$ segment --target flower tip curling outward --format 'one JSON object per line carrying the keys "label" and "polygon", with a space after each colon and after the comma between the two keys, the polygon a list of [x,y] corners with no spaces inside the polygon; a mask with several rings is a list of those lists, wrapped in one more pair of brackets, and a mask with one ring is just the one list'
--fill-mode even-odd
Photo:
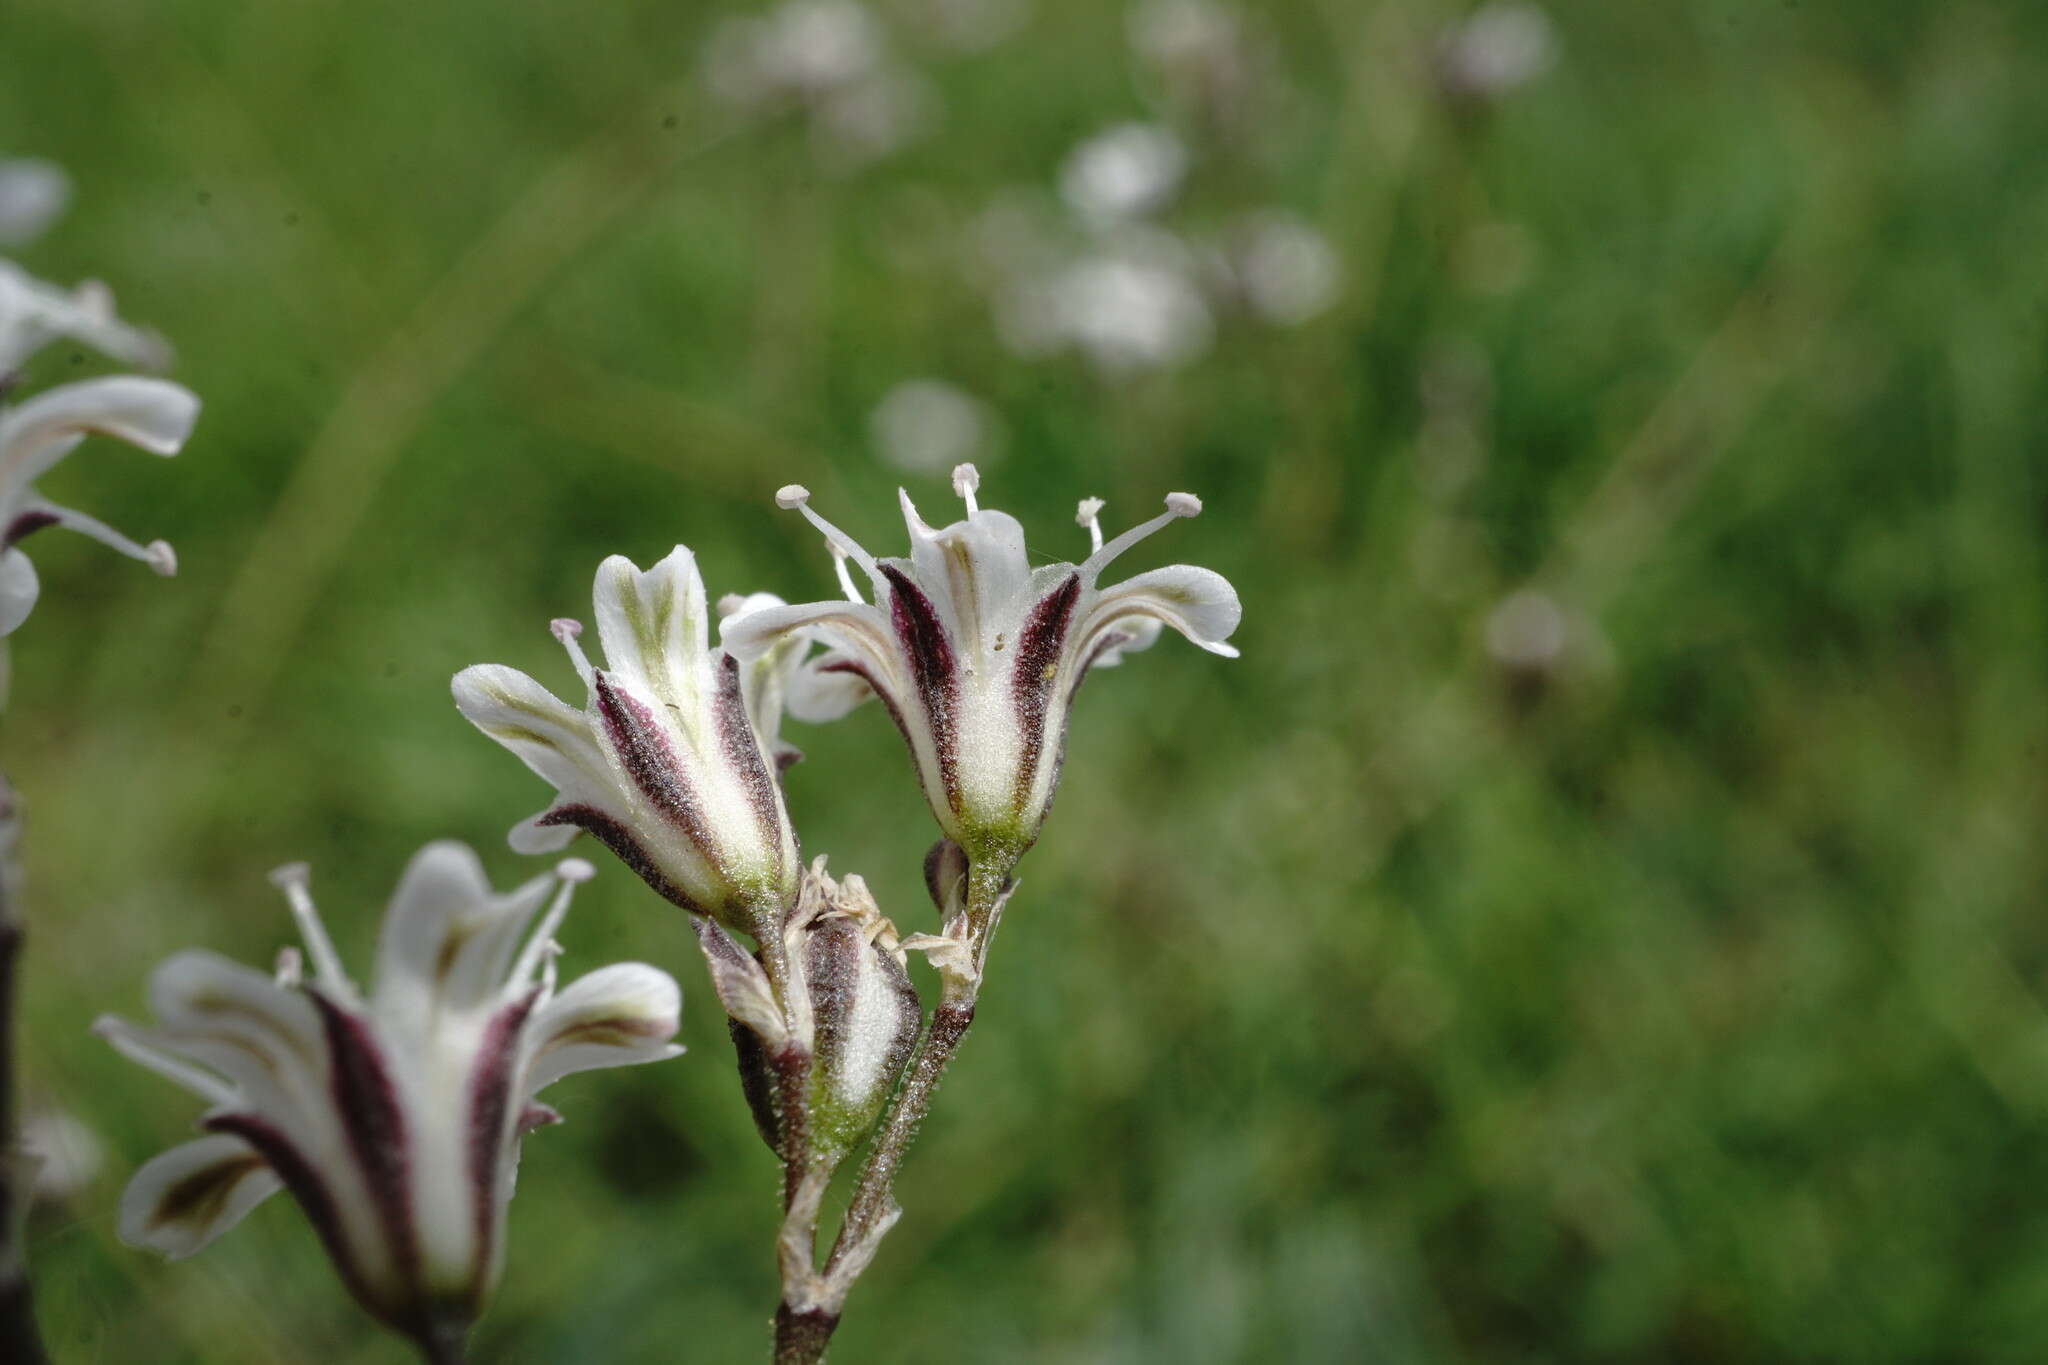
{"label": "flower tip curling outward", "polygon": [[182,953],[159,966],[150,987],[157,1028],[104,1017],[92,1029],[124,1055],[193,1091],[207,1102],[205,1136],[172,1149],[140,1167],[122,1197],[118,1229],[126,1242],[181,1258],[204,1247],[270,1194],[288,1188],[312,1223],[346,1284],[368,1312],[419,1341],[474,1319],[497,1279],[519,1141],[548,1116],[536,1093],[571,1072],[674,1056],[681,995],[667,974],[633,962],[602,968],[556,993],[552,968],[536,972],[586,865],[574,859],[507,894],[494,892],[467,846],[440,842],[423,849],[406,869],[383,921],[374,990],[364,999],[342,976],[307,890],[305,865],[291,864],[272,875],[288,896],[318,970],[305,981],[293,955],[283,955],[275,979],[207,953]]}
{"label": "flower tip curling outward", "polygon": [[57,525],[94,539],[124,555],[146,563],[160,576],[171,576],[177,569],[176,552],[162,539],[142,545],[94,517],[50,502],[36,494],[33,483],[91,435],[106,434],[163,457],[180,451],[198,417],[200,402],[190,391],[166,381],[130,376],[116,376],[60,386],[11,408],[0,409],[0,636],[10,633],[27,618],[40,592],[33,566],[17,544],[38,530]]}

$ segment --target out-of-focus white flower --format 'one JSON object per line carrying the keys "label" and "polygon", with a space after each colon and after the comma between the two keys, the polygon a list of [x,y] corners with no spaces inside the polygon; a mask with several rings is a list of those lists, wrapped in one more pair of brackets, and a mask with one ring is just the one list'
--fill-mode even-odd
{"label": "out-of-focus white flower", "polygon": [[1012,35],[1021,26],[1030,11],[1026,0],[899,0],[893,9],[929,40],[955,53],[971,53],[985,51]]}
{"label": "out-of-focus white flower", "polygon": [[1172,367],[1201,355],[1213,339],[1214,323],[1197,277],[1194,257],[1178,240],[1163,232],[1124,233],[1102,247],[1045,272],[1014,281],[997,299],[998,328],[1007,344],[1024,355],[1042,354],[1070,347],[1081,350],[1103,371],[1113,373]]}
{"label": "out-of-focus white flower", "polygon": [[1337,255],[1323,235],[1295,215],[1279,210],[1263,210],[1244,217],[1226,236],[1224,259],[1233,293],[1243,305],[1262,320],[1282,325],[1301,324],[1325,310],[1335,300],[1341,276]]}
{"label": "out-of-focus white flower", "polygon": [[97,1134],[78,1117],[62,1110],[46,1110],[29,1114],[21,1124],[18,1142],[20,1148],[37,1162],[34,1185],[37,1197],[58,1201],[70,1200],[90,1185],[105,1163],[105,1148]]}
{"label": "out-of-focus white flower", "polygon": [[0,160],[0,246],[19,246],[37,238],[60,216],[68,204],[71,191],[70,181],[62,168],[47,160],[25,159]]}
{"label": "out-of-focus white flower", "polygon": [[[1062,761],[1069,707],[1086,673],[1150,644],[1167,625],[1214,654],[1237,655],[1227,642],[1242,612],[1232,585],[1211,570],[1182,565],[1159,569],[1107,588],[1098,582],[1104,570],[1127,548],[1174,521],[1199,514],[1201,502],[1190,493],[1169,494],[1164,513],[1103,544],[1097,498],[1083,501],[1077,520],[1088,529],[1094,551],[1084,562],[1030,566],[1017,520],[977,505],[978,472],[965,464],[954,472],[954,488],[967,507],[965,519],[938,530],[924,523],[906,494],[899,494],[912,543],[910,557],[878,560],[808,507],[809,492],[791,485],[776,494],[780,506],[798,509],[820,529],[843,565],[848,559],[866,575],[875,602],[864,603],[842,575],[849,600],[771,607],[729,615],[720,628],[725,646],[743,660],[760,657],[788,638],[816,638],[831,648],[819,668],[857,676],[880,697],[905,738],[927,800],[943,832],[979,864],[1008,865],[1033,844],[1049,809]],[[826,721],[848,710],[857,693],[827,709],[792,699],[792,712],[801,719]]]}
{"label": "out-of-focus white flower", "polygon": [[890,67],[819,102],[813,113],[812,134],[817,157],[826,168],[847,173],[884,158],[921,136],[933,120],[936,101],[927,83],[913,74]]}
{"label": "out-of-focus white flower", "polygon": [[176,571],[176,556],[168,544],[160,540],[142,546],[97,519],[38,497],[32,483],[93,433],[111,435],[158,455],[171,456],[181,448],[197,417],[200,401],[189,390],[167,381],[121,375],[67,385],[43,392],[16,407],[0,409],[0,638],[12,632],[27,618],[37,599],[40,587],[33,565],[16,544],[44,527],[59,526],[87,535],[169,576]]}
{"label": "out-of-focus white flower", "polygon": [[1547,12],[1525,0],[1490,0],[1439,39],[1436,56],[1438,76],[1446,92],[1458,98],[1488,99],[1507,94],[1549,72],[1556,59],[1555,33]]}
{"label": "out-of-focus white flower", "polygon": [[378,1319],[432,1348],[457,1343],[481,1309],[503,1266],[503,1224],[523,1135],[559,1117],[534,1097],[569,1073],[675,1056],[681,994],[669,975],[638,962],[605,967],[556,992],[552,936],[568,906],[570,885],[591,875],[578,859],[505,895],[494,892],[474,854],[460,843],[435,843],[422,850],[405,871],[382,925],[374,987],[366,997],[346,974],[313,906],[302,866],[279,870],[315,972],[305,980],[298,951],[286,949],[274,978],[202,951],[178,954],[156,970],[149,987],[156,1028],[104,1017],[94,1029],[124,1055],[191,1089],[211,1104],[200,1124],[209,1134],[158,1156],[138,1170],[121,1199],[122,1239],[179,1258],[198,1251],[280,1187],[292,1191],[353,1294]]}
{"label": "out-of-focus white flower", "polygon": [[1537,589],[1524,588],[1507,596],[1489,613],[1484,630],[1487,652],[1501,665],[1525,671],[1545,671],[1555,665],[1567,646],[1571,626],[1565,613],[1549,594]]}
{"label": "out-of-focus white flower", "polygon": [[125,324],[116,317],[112,292],[96,281],[86,281],[70,292],[41,282],[6,260],[0,260],[0,378],[13,373],[35,351],[58,338],[68,338],[89,346],[118,361],[156,370],[169,364],[169,348],[155,333]]}
{"label": "out-of-focus white flower", "polygon": [[852,0],[791,0],[761,17],[729,19],[714,32],[707,49],[707,72],[719,93],[745,100],[810,97],[845,88],[871,76],[882,61],[884,46],[880,30],[866,8]]}
{"label": "out-of-focus white flower", "polygon": [[943,474],[958,464],[981,457],[985,461],[993,456],[994,420],[986,405],[958,387],[935,379],[913,379],[898,384],[887,393],[869,416],[870,435],[884,463],[906,472],[927,475]]}
{"label": "out-of-focus white flower", "polygon": [[711,36],[702,62],[712,92],[738,107],[758,112],[793,107],[809,110],[813,137],[823,162],[848,170],[889,154],[920,132],[927,123],[932,100],[924,84],[891,62],[882,29],[867,8],[853,0],[789,0],[761,17],[727,19]]}
{"label": "out-of-focus white flower", "polygon": [[1141,0],[1129,10],[1128,25],[1132,45],[1142,59],[1167,68],[1212,63],[1235,50],[1240,40],[1240,17],[1235,10],[1214,0]]}
{"label": "out-of-focus white flower", "polygon": [[1143,70],[1154,79],[1162,96],[1190,115],[1226,128],[1243,124],[1273,86],[1272,58],[1266,46],[1251,32],[1238,8],[1214,0],[1142,0],[1130,8],[1127,19],[1130,42]]}
{"label": "out-of-focus white flower", "polygon": [[1069,155],[1060,174],[1060,194],[1080,222],[1093,229],[1108,229],[1150,214],[1168,203],[1178,190],[1189,160],[1184,145],[1171,130],[1157,124],[1127,123],[1109,129],[1078,145]]}
{"label": "out-of-focus white flower", "polygon": [[462,714],[557,789],[557,800],[511,832],[512,847],[526,853],[559,850],[581,831],[593,835],[665,899],[761,939],[776,933],[800,888],[801,866],[770,749],[778,717],[750,713],[753,706],[782,706],[782,691],[755,686],[754,669],[783,670],[782,656],[757,660],[749,669],[708,643],[710,613],[693,554],[682,546],[644,573],[623,556],[609,556],[598,569],[593,598],[606,667],[593,667],[578,642],[581,624],[561,619],[552,626],[588,691],[584,708],[571,707],[525,673],[505,666],[476,664],[456,675],[451,686]]}

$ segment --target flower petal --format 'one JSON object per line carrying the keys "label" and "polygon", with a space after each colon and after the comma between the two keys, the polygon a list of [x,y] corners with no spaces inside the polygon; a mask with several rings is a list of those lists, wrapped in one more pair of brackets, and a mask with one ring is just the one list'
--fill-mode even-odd
{"label": "flower petal", "polygon": [[860,671],[845,667],[846,656],[835,652],[820,655],[804,660],[791,674],[785,683],[784,702],[789,713],[806,722],[823,723],[838,719],[875,694]]}
{"label": "flower petal", "polygon": [[[592,806],[608,812],[617,811],[616,784],[585,712],[569,707],[528,675],[507,666],[484,664],[463,669],[451,682],[458,710],[480,730],[506,747],[561,794],[561,804]],[[558,834],[559,822],[542,826],[546,811],[514,828],[511,837],[513,847],[525,853],[560,850],[575,835],[573,828]]]}
{"label": "flower petal", "polygon": [[305,994],[281,986],[269,976],[205,951],[186,951],[167,959],[150,977],[149,998],[162,1027],[150,1041],[198,1061],[233,1081],[253,1102],[266,1107],[291,1104],[287,1098],[324,1075],[325,1042],[317,1013]]}
{"label": "flower petal", "polygon": [[101,433],[120,438],[154,454],[175,455],[189,434],[199,412],[199,400],[191,391],[167,381],[131,376],[116,376],[66,385],[42,393],[0,416],[0,504],[14,502],[29,483],[52,466],[88,434]]}
{"label": "flower petal", "polygon": [[[1201,648],[1226,657],[1235,657],[1239,651],[1224,642],[1240,622],[1242,610],[1238,595],[1228,581],[1211,570],[1185,565],[1175,565],[1145,573],[1098,593],[1088,607],[1081,629],[1075,634],[1076,648],[1082,658],[1104,630],[1131,623],[1133,617],[1155,619],[1178,631]],[[1121,650],[1142,647],[1133,642],[1116,647]]]}
{"label": "flower petal", "polygon": [[283,1187],[283,1183],[248,1142],[220,1133],[177,1146],[145,1163],[132,1178],[119,1200],[118,1234],[128,1245],[155,1250],[174,1259],[190,1256],[242,1219],[253,1207]]}
{"label": "flower petal", "polygon": [[0,637],[9,634],[23,623],[33,608],[39,594],[39,581],[32,564],[24,553],[16,549],[10,548],[0,552]]}
{"label": "flower petal", "polygon": [[811,603],[758,608],[730,616],[720,623],[722,646],[743,663],[759,658],[786,636],[801,632],[835,646],[878,674],[884,686],[895,686],[898,676],[894,638],[885,612],[872,605],[841,601]]}
{"label": "flower petal", "polygon": [[705,591],[691,551],[680,545],[644,574],[626,557],[613,555],[598,568],[594,592],[594,608],[607,671],[662,701],[694,710],[704,702],[708,625]]}
{"label": "flower petal", "polygon": [[623,963],[606,967],[580,978],[541,1008],[529,1027],[534,1049],[523,1093],[528,1098],[564,1075],[583,1070],[653,1061],[679,1055],[682,1049],[669,1042],[680,1026],[681,990],[670,975],[644,963]]}
{"label": "flower petal", "polygon": [[1032,572],[1027,560],[1023,527],[1014,517],[996,510],[976,510],[965,519],[936,531],[922,521],[906,492],[899,489],[899,498],[912,543],[910,562],[886,560],[911,569],[913,578],[931,598],[962,648],[972,651],[988,648],[996,633],[1010,631],[1030,591]]}
{"label": "flower petal", "polygon": [[430,1016],[435,1008],[474,1009],[484,1007],[497,996],[526,928],[546,900],[554,880],[543,875],[502,897],[495,893],[474,850],[456,841],[440,841],[427,845],[411,860],[389,904],[380,934],[374,992],[376,1011],[398,1037],[431,1031]]}

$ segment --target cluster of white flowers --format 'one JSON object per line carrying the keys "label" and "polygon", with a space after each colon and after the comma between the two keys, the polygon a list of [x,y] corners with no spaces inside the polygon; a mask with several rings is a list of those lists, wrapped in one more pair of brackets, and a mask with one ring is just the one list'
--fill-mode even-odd
{"label": "cluster of white flowers", "polygon": [[[1321,233],[1297,214],[1267,205],[1236,211],[1211,233],[1178,233],[1165,221],[1200,168],[1201,148],[1165,122],[1128,121],[1106,128],[1072,148],[1057,173],[1058,212],[1030,192],[1005,193],[982,214],[971,235],[969,270],[988,289],[998,335],[1017,354],[1036,358],[1072,349],[1109,375],[1178,367],[1205,353],[1225,320],[1236,315],[1273,326],[1298,326],[1330,307],[1342,285],[1338,255]],[[1215,0],[1146,0],[1130,11],[1130,39],[1142,66],[1167,85],[1170,106],[1236,101],[1255,63],[1244,16]],[[1188,108],[1187,120],[1204,123],[1200,109]]]}

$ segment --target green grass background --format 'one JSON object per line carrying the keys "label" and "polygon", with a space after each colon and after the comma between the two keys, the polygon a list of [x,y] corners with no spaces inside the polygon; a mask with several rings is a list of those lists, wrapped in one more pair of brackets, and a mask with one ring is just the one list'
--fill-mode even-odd
{"label": "green grass background", "polygon": [[[1197,157],[1178,225],[1275,202],[1311,217],[1344,258],[1342,299],[1298,330],[1233,329],[1187,370],[1107,383],[1076,360],[1011,358],[949,244],[1005,186],[1049,184],[1071,143],[1111,121],[1157,115],[1111,4],[1039,0],[1019,34],[981,56],[942,56],[893,30],[938,97],[930,136],[861,175],[821,174],[794,120],[744,125],[702,93],[697,52],[724,7],[638,0],[13,0],[0,15],[0,149],[59,160],[79,186],[68,219],[19,259],[48,279],[106,278],[129,316],[163,329],[207,408],[185,455],[166,465],[101,442],[65,464],[44,490],[181,551],[171,583],[71,536],[35,540],[45,599],[19,635],[0,755],[29,812],[26,1091],[97,1128],[111,1152],[98,1181],[32,1227],[42,1319],[61,1362],[401,1362],[338,1292],[297,1212],[278,1199],[195,1260],[170,1265],[117,1244],[111,1212],[126,1172],[187,1132],[197,1104],[86,1036],[98,1012],[137,1013],[150,966],[193,944],[263,963],[290,930],[265,870],[304,857],[344,952],[364,964],[378,909],[409,852],[432,836],[472,840],[505,884],[536,870],[502,843],[544,790],[453,712],[446,679],[468,662],[507,661],[567,686],[547,619],[585,613],[596,560],[693,545],[712,589],[832,595],[817,540],[770,498],[787,481],[880,552],[901,538],[865,415],[898,379],[935,373],[985,397],[1009,432],[983,498],[1022,516],[1043,558],[1074,555],[1073,500],[1100,493],[1120,526],[1185,487],[1208,504],[1131,559],[1215,566],[1244,596],[1243,659],[1220,662],[1170,639],[1083,690],[1059,803],[1003,930],[981,1014],[899,1190],[908,1213],[855,1295],[834,1359],[855,1362],[2039,1361],[2048,1351],[2048,920],[2042,902],[2048,655],[2042,388],[2048,271],[2048,11],[1981,0],[1557,1],[1558,68],[1480,118],[1450,112],[1424,79],[1429,36],[1460,9],[1436,0],[1298,0],[1255,7],[1287,93],[1240,139],[1186,129]],[[480,1361],[721,1362],[765,1357],[776,1180],[741,1105],[720,1020],[678,915],[608,863],[565,928],[568,971],[641,956],[686,982],[685,1059],[572,1079],[551,1093],[570,1121],[528,1143],[505,1284],[477,1339]],[[807,847],[867,876],[900,925],[929,928],[917,861],[932,836],[892,730],[872,708],[831,729],[804,729],[789,794]],[[1577,624],[1557,669],[1505,672],[1483,643],[1489,613],[1533,583]],[[1478,290],[1465,260],[1503,222],[1531,248],[1519,286]],[[1450,456],[1423,394],[1484,365]],[[35,384],[95,368],[60,345],[38,359]]]}

